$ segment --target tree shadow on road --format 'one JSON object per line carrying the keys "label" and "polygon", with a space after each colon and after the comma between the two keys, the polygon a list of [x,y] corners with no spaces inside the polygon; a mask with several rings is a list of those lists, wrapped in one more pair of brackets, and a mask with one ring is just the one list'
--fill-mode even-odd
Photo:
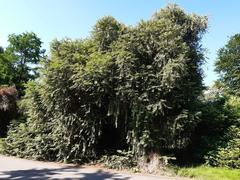
{"label": "tree shadow on road", "polygon": [[0,179],[6,179],[30,180],[34,180],[32,179],[39,180],[43,180],[48,179],[55,180],[59,179],[72,180],[106,180],[104,179],[113,180],[126,180],[130,179],[130,177],[122,176],[118,174],[107,172],[101,170],[97,170],[93,172],[84,172],[84,169],[81,170],[81,172],[76,168],[59,168],[51,169],[47,168],[45,169],[30,169],[24,170],[4,171],[0,172]]}

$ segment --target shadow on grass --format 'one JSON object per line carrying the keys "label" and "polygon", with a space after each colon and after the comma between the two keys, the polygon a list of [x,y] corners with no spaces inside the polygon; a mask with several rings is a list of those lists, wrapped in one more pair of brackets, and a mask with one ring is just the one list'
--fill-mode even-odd
{"label": "shadow on grass", "polygon": [[55,180],[59,179],[72,180],[79,180],[77,179],[84,180],[106,180],[104,179],[113,180],[128,180],[129,178],[130,177],[122,176],[118,174],[107,172],[101,171],[103,170],[98,170],[94,172],[84,172],[84,169],[70,168],[60,168],[52,169],[46,168],[48,169],[32,169],[24,170],[4,171],[0,172],[0,179],[7,179],[30,180],[34,179],[37,180],[43,180],[48,179]]}

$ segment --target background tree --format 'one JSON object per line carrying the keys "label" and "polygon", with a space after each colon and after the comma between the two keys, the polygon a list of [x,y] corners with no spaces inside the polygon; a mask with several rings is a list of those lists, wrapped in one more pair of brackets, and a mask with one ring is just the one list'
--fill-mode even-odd
{"label": "background tree", "polygon": [[[221,166],[233,168],[240,168],[240,156],[239,145],[240,141],[239,137],[240,131],[240,98],[239,100],[240,92],[240,34],[236,34],[231,37],[225,46],[218,51],[218,58],[216,62],[216,71],[220,74],[220,79],[216,83],[218,89],[221,88],[223,93],[222,92],[221,103],[216,106],[213,103],[219,101],[219,97],[208,103],[212,104],[212,108],[205,107],[205,115],[208,115],[201,121],[203,122],[213,115],[211,121],[207,121],[205,131],[201,132],[205,134],[205,143],[200,143],[205,145],[205,151],[209,153],[205,154],[205,159],[208,164],[215,166]],[[209,136],[207,133],[211,134],[214,131],[214,135]],[[204,155],[204,150],[199,149]],[[209,110],[215,110],[211,112],[209,115]],[[218,136],[214,136],[217,134],[219,134]],[[211,143],[206,143],[208,141]]]}
{"label": "background tree", "polygon": [[[224,164],[223,162],[219,163],[223,158],[218,155],[219,150],[228,146],[229,141],[238,141],[231,135],[233,131],[237,132],[239,126],[240,108],[240,103],[239,99],[226,93],[223,88],[220,89],[216,84],[206,89],[200,97],[200,101],[198,105],[198,108],[201,112],[199,119],[194,131],[191,136],[191,141],[189,145],[181,152],[177,154],[179,162],[187,164],[198,164],[207,163],[211,165],[218,166],[226,165],[226,166],[231,168],[236,167],[238,162],[236,150],[234,146],[229,147],[226,149],[233,149],[233,151],[228,151],[229,153],[228,158],[225,152],[225,159],[229,158]],[[232,156],[232,160],[230,157]],[[228,162],[232,162],[232,166],[231,163]],[[237,145],[238,143],[234,144]]]}
{"label": "background tree", "polygon": [[9,35],[9,36],[8,40],[9,44],[5,51],[6,56],[7,56],[9,61],[11,62],[14,69],[14,77],[11,83],[14,83],[19,91],[20,95],[24,94],[23,93],[24,85],[29,80],[35,79],[37,76],[36,67],[37,65],[44,56],[44,54],[45,50],[41,49],[42,42],[41,42],[40,38],[38,38],[36,34],[32,32],[27,32],[18,35],[14,34]]}
{"label": "background tree", "polygon": [[4,51],[4,49],[0,47],[0,85],[9,85],[13,84],[14,76],[14,64],[12,60],[12,58],[11,60]]}
{"label": "background tree", "polygon": [[[18,35],[13,34],[9,36],[8,40],[9,44],[7,48],[0,48],[0,109],[0,124],[1,128],[0,132],[0,136],[5,136],[7,132],[7,127],[14,118],[21,119],[21,115],[18,113],[17,106],[17,100],[20,98],[17,96],[22,96],[24,93],[24,87],[27,81],[34,79],[37,77],[36,69],[37,65],[44,54],[44,50],[41,49],[41,45],[42,43],[35,33],[23,33]],[[4,104],[8,106],[8,108],[4,108]]]}
{"label": "background tree", "polygon": [[216,71],[220,74],[220,79],[211,87],[204,91],[198,108],[201,110],[201,117],[192,136],[190,145],[185,150],[185,154],[180,152],[179,157],[182,163],[189,158],[195,162],[206,163],[213,166],[221,166],[231,168],[239,168],[240,166],[239,136],[240,124],[240,101],[239,97],[240,79],[240,58],[240,34],[233,35],[225,46],[218,51],[218,58],[216,62]]}
{"label": "background tree", "polygon": [[227,88],[229,92],[233,93],[235,95],[240,96],[240,34],[235,34],[237,35],[232,36],[225,46],[218,51],[218,57],[216,63],[216,70],[219,74],[220,76],[220,80],[223,84]]}

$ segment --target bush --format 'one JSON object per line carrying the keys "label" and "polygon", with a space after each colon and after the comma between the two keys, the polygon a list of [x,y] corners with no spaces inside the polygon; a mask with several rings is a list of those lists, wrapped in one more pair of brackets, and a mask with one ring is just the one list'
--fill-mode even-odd
{"label": "bush", "polygon": [[[208,164],[218,166],[221,164],[214,162],[218,158],[221,148],[221,154],[224,154],[229,150],[225,149],[227,146],[232,147],[232,152],[235,152],[234,155],[230,153],[229,156],[237,156],[236,152],[238,151],[237,146],[234,151],[234,149],[232,145],[230,141],[235,141],[239,138],[236,137],[239,125],[240,113],[240,99],[234,96],[231,96],[223,92],[223,90],[214,86],[203,92],[204,96],[201,97],[201,101],[199,104],[199,110],[201,111],[201,115],[198,122],[196,127],[191,137],[191,142],[188,147],[181,152],[176,154],[179,165],[195,164],[204,164],[207,159]],[[221,155],[229,158],[234,160],[234,157],[229,157],[225,155]],[[236,133],[232,133],[233,129],[235,129]],[[237,145],[237,141],[232,144]]]}
{"label": "bush", "polygon": [[228,132],[225,136],[220,143],[218,148],[215,150],[209,152],[208,155],[205,156],[206,162],[206,164],[214,166],[217,166],[231,168],[240,168],[240,128],[236,127],[237,126],[233,126],[229,128]]}
{"label": "bush", "polygon": [[112,155],[106,155],[102,156],[100,160],[97,162],[102,163],[103,163],[104,166],[111,169],[121,169],[119,170],[125,169],[129,169],[135,172],[141,172],[155,174],[160,173],[165,175],[167,174],[169,175],[173,173],[169,171],[172,170],[168,167],[170,167],[169,160],[175,160],[175,158],[174,157],[164,156],[160,156],[159,154],[155,153],[151,153],[148,155],[143,156],[137,158],[132,151],[124,151],[118,150],[116,154]]}
{"label": "bush", "polygon": [[[43,160],[47,160],[52,161],[56,159],[56,154],[57,156],[54,146],[54,142],[52,138],[52,137],[47,134],[48,130],[48,127],[43,125],[41,127],[35,124],[37,126],[31,126],[33,125],[29,123],[27,127],[25,123],[13,123],[10,127],[7,138],[5,140],[5,144],[3,149],[3,153],[6,154],[14,156],[27,158],[30,159]],[[42,136],[41,133],[45,133],[45,136]]]}
{"label": "bush", "polygon": [[0,153],[1,155],[4,151],[4,138],[0,138]]}
{"label": "bush", "polygon": [[18,93],[15,87],[11,87],[3,86],[1,87],[0,88],[0,137],[5,137],[7,133],[8,127],[8,126],[13,119],[16,118],[18,112],[17,111],[17,101]]}
{"label": "bush", "polygon": [[126,169],[131,169],[137,166],[137,162],[135,156],[134,158],[134,154],[130,151],[122,151],[118,150],[116,155],[106,155],[102,156],[102,157],[99,161],[99,162],[104,164],[105,167],[112,169],[121,169],[119,170]]}

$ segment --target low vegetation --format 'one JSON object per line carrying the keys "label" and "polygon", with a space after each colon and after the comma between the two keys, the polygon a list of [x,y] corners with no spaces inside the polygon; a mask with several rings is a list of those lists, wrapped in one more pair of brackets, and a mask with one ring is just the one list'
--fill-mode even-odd
{"label": "low vegetation", "polygon": [[17,113],[18,115],[17,108],[17,99],[18,93],[15,87],[14,86],[12,87],[0,86],[0,137],[2,137],[6,136],[8,128],[8,125],[9,127],[11,121],[15,118],[17,118]]}
{"label": "low vegetation", "polygon": [[102,156],[98,163],[102,163],[105,167],[112,169],[117,169],[121,170],[123,169],[127,169],[131,170],[136,168],[137,167],[137,163],[136,159],[131,151],[130,152],[122,151],[118,150],[116,154],[112,155],[106,155]]}
{"label": "low vegetation", "polygon": [[240,175],[240,170],[238,169],[219,168],[204,166],[200,166],[198,167],[184,168],[180,168],[177,172],[178,175],[181,176],[193,178],[195,178],[199,180],[235,180],[239,179]]}

